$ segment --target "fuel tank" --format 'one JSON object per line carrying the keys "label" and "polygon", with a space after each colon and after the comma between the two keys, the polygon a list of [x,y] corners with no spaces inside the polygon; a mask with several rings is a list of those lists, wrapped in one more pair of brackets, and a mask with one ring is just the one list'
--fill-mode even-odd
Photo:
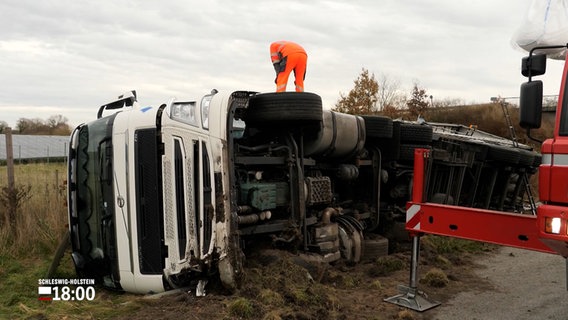
{"label": "fuel tank", "polygon": [[348,114],[340,113],[328,110],[323,110],[323,116],[321,128],[316,134],[306,137],[304,144],[304,152],[305,156],[340,158],[357,154],[362,150],[365,142],[365,125],[362,117]]}

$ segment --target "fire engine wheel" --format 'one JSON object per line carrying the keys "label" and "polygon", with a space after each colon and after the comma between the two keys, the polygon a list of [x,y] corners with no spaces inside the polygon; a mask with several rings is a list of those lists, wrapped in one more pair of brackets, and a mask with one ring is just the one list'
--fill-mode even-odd
{"label": "fire engine wheel", "polygon": [[366,132],[366,136],[370,138],[391,138],[393,135],[393,120],[387,117],[379,116],[363,115],[362,118],[364,119]]}
{"label": "fire engine wheel", "polygon": [[291,125],[295,126],[312,125],[319,125],[322,121],[322,101],[320,96],[314,93],[302,92],[283,92],[279,93],[267,93],[259,94],[250,98],[248,108],[246,113],[245,122],[254,127],[281,126]]}
{"label": "fire engine wheel", "polygon": [[433,131],[432,127],[426,125],[422,125],[411,123],[400,123],[400,140],[403,144],[404,142],[417,143],[424,143],[428,144],[432,143]]}

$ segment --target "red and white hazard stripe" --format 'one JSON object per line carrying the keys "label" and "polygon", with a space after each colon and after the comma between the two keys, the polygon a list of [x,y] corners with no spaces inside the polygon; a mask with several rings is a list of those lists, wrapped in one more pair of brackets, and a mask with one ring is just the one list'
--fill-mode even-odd
{"label": "red and white hazard stripe", "polygon": [[409,229],[413,229],[419,231],[420,229],[420,220],[421,216],[422,215],[418,214],[420,212],[421,206],[417,204],[413,204],[407,209],[406,214],[406,228]]}

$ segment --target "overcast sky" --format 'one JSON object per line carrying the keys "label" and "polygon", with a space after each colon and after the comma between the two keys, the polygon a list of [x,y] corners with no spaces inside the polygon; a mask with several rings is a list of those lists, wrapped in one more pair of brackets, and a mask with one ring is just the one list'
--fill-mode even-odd
{"label": "overcast sky", "polygon": [[[309,55],[305,89],[321,95],[326,109],[334,106],[341,93],[347,94],[364,67],[377,76],[382,74],[399,81],[401,89],[408,93],[416,81],[435,99],[461,99],[466,103],[487,102],[494,96],[518,96],[520,82],[526,81],[520,74],[520,59],[527,54],[511,45],[511,38],[524,19],[530,0],[424,1],[380,0],[347,1],[321,0],[258,1],[254,0],[222,1],[171,0],[153,1],[1,0],[0,8],[0,119],[14,127],[19,118],[46,118],[59,114],[67,117],[72,126],[95,119],[99,106],[134,88],[142,105],[161,105],[174,96],[183,100],[198,99],[213,88],[267,92],[275,90],[274,74],[269,55],[269,43],[278,40],[292,40],[304,46]],[[551,61],[545,83],[545,94],[557,94],[561,61]],[[294,90],[292,77],[287,90]]]}

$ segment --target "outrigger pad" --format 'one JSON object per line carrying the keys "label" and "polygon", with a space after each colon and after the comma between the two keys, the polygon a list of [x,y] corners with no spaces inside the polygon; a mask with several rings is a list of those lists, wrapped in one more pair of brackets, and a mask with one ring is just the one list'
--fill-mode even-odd
{"label": "outrigger pad", "polygon": [[425,293],[414,288],[402,285],[398,285],[398,289],[401,294],[389,298],[385,298],[384,301],[421,312],[428,310],[437,306],[441,304],[440,302],[430,300]]}

